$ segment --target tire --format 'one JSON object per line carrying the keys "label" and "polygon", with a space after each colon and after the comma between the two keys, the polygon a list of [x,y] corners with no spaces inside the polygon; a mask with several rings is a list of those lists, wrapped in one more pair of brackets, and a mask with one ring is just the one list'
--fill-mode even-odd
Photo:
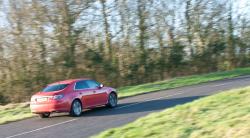
{"label": "tire", "polygon": [[72,103],[70,113],[71,116],[77,117],[81,116],[82,110],[82,105],[80,101],[78,100],[74,100]]}
{"label": "tire", "polygon": [[116,107],[117,105],[117,100],[118,102],[117,95],[113,92],[111,93],[110,94],[108,98],[108,102],[107,107],[112,108]]}
{"label": "tire", "polygon": [[42,113],[38,115],[40,116],[38,117],[43,118],[49,118],[50,114],[51,113]]}

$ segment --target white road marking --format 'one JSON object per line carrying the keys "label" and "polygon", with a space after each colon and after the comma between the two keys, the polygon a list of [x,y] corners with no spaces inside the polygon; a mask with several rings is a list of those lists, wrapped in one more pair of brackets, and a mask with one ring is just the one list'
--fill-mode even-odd
{"label": "white road marking", "polygon": [[233,82],[229,82],[227,83],[226,83],[214,85],[211,87],[217,87],[227,85]]}
{"label": "white road marking", "polygon": [[[7,138],[11,138],[19,136],[24,135],[38,131],[49,128],[63,124],[77,120],[79,119],[73,119],[71,120],[67,120],[69,121],[62,122],[55,124],[51,125],[36,129],[29,131],[24,132],[10,136],[6,137]],[[128,107],[135,105],[140,104],[144,102],[156,100],[162,99],[173,96],[182,94],[184,93],[179,93],[181,92],[170,95],[157,98],[144,100],[145,101],[138,102],[131,104],[115,108],[116,109],[120,109]]]}
{"label": "white road marking", "polygon": [[146,102],[151,101],[162,99],[169,97],[170,97],[178,95],[183,94],[183,91],[182,93],[178,92],[180,93],[176,93],[174,94],[161,97],[152,99],[144,100],[140,102],[137,102],[132,104],[121,106],[114,109],[120,109],[132,106]]}
{"label": "white road marking", "polygon": [[214,85],[213,86],[213,87],[217,87],[227,85],[227,83],[222,84]]}
{"label": "white road marking", "polygon": [[29,131],[24,132],[10,136],[6,137],[7,138],[11,138],[23,135],[27,134],[41,130],[56,126],[70,122],[77,120],[79,119],[72,119],[67,121],[66,121],[51,125],[36,129]]}
{"label": "white road marking", "polygon": [[211,87],[217,87],[226,85],[234,83],[242,83],[240,82],[244,83],[246,81],[244,80],[239,80],[235,82],[233,82],[233,81],[220,84],[214,85]]}

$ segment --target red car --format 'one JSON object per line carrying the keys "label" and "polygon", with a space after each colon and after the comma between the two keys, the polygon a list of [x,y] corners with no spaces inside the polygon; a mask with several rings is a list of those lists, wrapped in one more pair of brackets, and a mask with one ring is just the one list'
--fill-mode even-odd
{"label": "red car", "polygon": [[94,80],[88,79],[71,79],[50,84],[41,91],[32,96],[30,104],[31,112],[37,114],[42,118],[48,118],[52,112],[69,112],[71,116],[80,116],[84,108],[85,109],[90,109],[98,106],[105,105],[112,108],[117,106],[117,93],[115,89],[110,87],[105,87],[100,83]]}

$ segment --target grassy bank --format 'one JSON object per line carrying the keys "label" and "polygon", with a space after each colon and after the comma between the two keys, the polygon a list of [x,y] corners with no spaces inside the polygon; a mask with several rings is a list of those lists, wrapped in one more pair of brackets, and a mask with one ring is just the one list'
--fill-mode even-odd
{"label": "grassy bank", "polygon": [[[161,81],[134,86],[129,86],[118,88],[119,96],[120,98],[123,97],[131,96],[149,92],[168,89],[175,88],[183,86],[192,85],[210,81],[219,80],[227,78],[231,78],[243,75],[250,75],[250,68],[240,68],[242,69],[237,69],[230,71],[222,72],[218,72],[207,74],[201,75],[197,75],[182,77],[175,78],[168,80]],[[21,119],[31,117],[32,115],[29,110],[29,106],[23,106],[23,104],[12,104],[4,106],[0,106],[1,111],[0,112],[0,124]]]}
{"label": "grassy bank", "polygon": [[21,103],[17,104],[9,104],[4,106],[0,106],[0,124],[2,124],[15,121],[34,116],[30,111],[29,106],[29,104],[27,103]]}
{"label": "grassy bank", "polygon": [[230,71],[218,72],[201,75],[196,75],[181,77],[171,79],[162,81],[159,81],[151,83],[141,84],[143,85],[130,86],[122,87],[118,89],[119,93],[119,97],[124,97],[131,96],[139,94],[144,93],[161,90],[168,89],[176,88],[178,87],[192,85],[210,81],[220,80],[222,79],[231,78],[243,75],[250,75],[250,68],[241,68]]}
{"label": "grassy bank", "polygon": [[223,138],[221,137],[230,138],[245,138],[250,137],[250,87],[246,87],[248,88],[237,89],[229,91],[212,96],[201,99],[184,105],[180,105],[157,113],[153,113],[145,117],[141,118],[134,122],[121,127],[108,130],[103,132],[94,138],[159,138],[165,138],[169,137],[174,138]]}

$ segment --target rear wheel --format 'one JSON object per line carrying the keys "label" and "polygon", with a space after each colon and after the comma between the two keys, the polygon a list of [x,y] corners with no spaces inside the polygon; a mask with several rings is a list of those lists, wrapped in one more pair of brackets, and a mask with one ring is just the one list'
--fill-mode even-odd
{"label": "rear wheel", "polygon": [[82,106],[79,100],[74,100],[71,106],[71,108],[70,115],[73,116],[77,117],[81,115],[82,111]]}
{"label": "rear wheel", "polygon": [[111,92],[108,99],[108,103],[107,106],[111,108],[113,108],[117,106],[117,101],[118,101],[117,99],[117,95],[116,94],[112,92],[112,94]]}
{"label": "rear wheel", "polygon": [[40,116],[38,117],[43,118],[48,118],[50,115],[50,113],[42,113],[38,115]]}

